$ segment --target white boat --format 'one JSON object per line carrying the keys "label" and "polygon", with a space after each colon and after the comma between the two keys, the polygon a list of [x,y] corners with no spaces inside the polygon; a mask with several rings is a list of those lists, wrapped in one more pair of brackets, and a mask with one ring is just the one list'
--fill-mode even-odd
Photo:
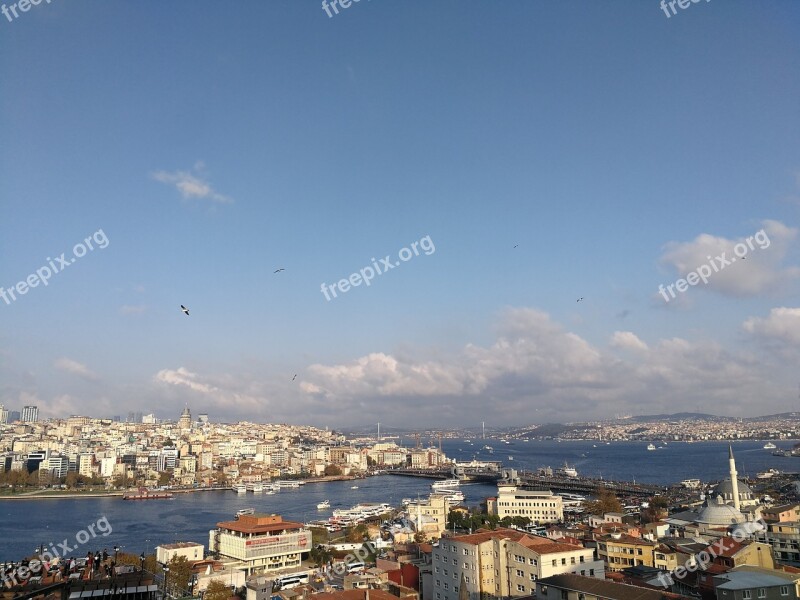
{"label": "white boat", "polygon": [[281,480],[274,483],[281,489],[288,488],[299,488],[301,484],[299,481],[293,480]]}
{"label": "white boat", "polygon": [[329,500],[325,500],[317,504],[317,508],[318,510],[322,510],[330,508],[330,504]]}
{"label": "white boat", "polygon": [[758,473],[757,476],[758,479],[767,479],[780,474],[780,471],[777,470],[773,468],[771,468],[763,472]]}
{"label": "white boat", "polygon": [[241,484],[236,484],[232,486],[233,491],[237,493],[238,494],[242,494],[246,493],[247,489],[246,490],[246,486],[247,485],[239,483]]}
{"label": "white boat", "polygon": [[564,476],[574,478],[578,478],[578,472],[574,467],[570,467],[566,462],[563,468],[558,470],[558,474]]}
{"label": "white boat", "polygon": [[656,446],[654,444],[650,443],[647,447],[647,450],[650,451],[656,450]]}
{"label": "white boat", "polygon": [[261,482],[255,482],[246,484],[246,491],[256,493],[263,493],[263,486]]}
{"label": "white boat", "polygon": [[437,481],[431,484],[431,490],[444,490],[455,489],[459,487],[461,483],[459,479],[451,478],[453,479],[449,479]]}
{"label": "white boat", "polygon": [[351,486],[351,489],[359,489],[359,486],[355,485]]}
{"label": "white boat", "polygon": [[235,515],[237,519],[241,516],[246,515],[250,515],[254,514],[255,510],[254,508],[250,507],[251,508],[246,508],[236,511]]}
{"label": "white boat", "polygon": [[767,442],[763,447],[763,449],[776,449],[777,447],[776,445],[770,442]]}
{"label": "white boat", "polygon": [[446,500],[452,504],[455,503],[460,503],[464,501],[465,497],[463,493],[459,489],[454,491],[448,491],[445,496]]}
{"label": "white boat", "polygon": [[508,459],[509,461],[513,461],[514,459],[514,457],[513,456],[509,456]]}

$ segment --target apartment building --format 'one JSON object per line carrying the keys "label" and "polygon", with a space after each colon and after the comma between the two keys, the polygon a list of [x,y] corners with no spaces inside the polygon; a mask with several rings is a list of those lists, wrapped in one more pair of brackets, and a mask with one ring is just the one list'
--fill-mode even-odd
{"label": "apartment building", "polygon": [[439,538],[446,529],[450,503],[444,494],[431,494],[427,500],[419,500],[409,503],[406,508],[409,520],[412,522],[416,531],[424,533],[430,538]]}
{"label": "apartment building", "polygon": [[596,537],[598,557],[604,561],[606,568],[612,571],[620,571],[628,567],[642,565],[654,567],[654,552],[657,544],[648,540],[624,534],[612,533],[612,534]]}
{"label": "apartment building", "polygon": [[464,600],[464,594],[468,595],[469,600],[483,600],[503,596],[524,596],[533,594],[536,580],[557,573],[577,573],[596,578],[604,578],[604,567],[602,561],[595,560],[591,549],[553,541],[544,537],[530,535],[514,529],[498,529],[442,539],[433,549],[432,574],[432,600]]}
{"label": "apartment building", "polygon": [[800,574],[794,573],[788,573],[771,569],[765,569],[756,567],[744,566],[714,577],[716,596],[717,600],[797,600],[800,594]]}
{"label": "apartment building", "polygon": [[253,514],[240,516],[237,520],[217,523],[217,529],[210,530],[209,552],[216,552],[225,557],[240,561],[240,567],[248,575],[300,567],[302,554],[311,551],[311,532],[301,523],[285,521],[278,515]]}
{"label": "apartment building", "polygon": [[762,509],[762,516],[765,521],[769,523],[780,522],[793,522],[800,521],[800,503],[795,503],[791,504],[786,504]]}
{"label": "apartment building", "polygon": [[800,567],[800,520],[791,522],[781,522],[771,523],[766,531],[758,534],[758,540],[771,545],[774,559],[786,565],[796,567]]}
{"label": "apartment building", "polygon": [[539,490],[511,484],[498,484],[498,497],[488,499],[487,508],[490,514],[495,514],[501,518],[519,516],[528,518],[535,523],[549,523],[563,521],[563,501],[561,497],[553,494],[551,490]]}

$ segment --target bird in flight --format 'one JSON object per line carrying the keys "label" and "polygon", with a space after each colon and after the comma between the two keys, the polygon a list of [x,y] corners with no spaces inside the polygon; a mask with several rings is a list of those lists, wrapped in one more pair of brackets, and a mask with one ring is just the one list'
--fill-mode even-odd
{"label": "bird in flight", "polygon": [[292,380],[293,381],[296,379],[297,375],[298,374],[295,374]]}
{"label": "bird in flight", "polygon": [[520,245],[518,244],[517,244],[512,247],[515,248],[516,248]]}
{"label": "bird in flight", "polygon": [[580,298],[575,302],[579,302],[583,300],[584,298],[582,297]]}
{"label": "bird in flight", "polygon": [[280,268],[276,270],[275,269],[274,274],[282,271],[286,271],[285,270],[284,268]]}
{"label": "bird in flight", "polygon": [[188,316],[189,314],[189,309],[183,305],[180,306],[180,307],[183,312]]}

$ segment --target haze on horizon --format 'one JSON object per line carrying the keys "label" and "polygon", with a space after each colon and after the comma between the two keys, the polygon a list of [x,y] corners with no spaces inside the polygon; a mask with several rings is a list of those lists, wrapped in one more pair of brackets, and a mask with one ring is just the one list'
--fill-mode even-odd
{"label": "haze on horizon", "polygon": [[[104,417],[137,411],[175,420],[185,405],[218,421],[284,422],[322,426],[457,427],[583,421],[627,414],[698,412],[744,417],[798,410],[800,335],[798,215],[800,208],[800,3],[702,2],[667,18],[656,0],[619,2],[358,2],[330,18],[317,2],[222,3],[200,0],[145,5],[95,0],[34,5],[11,22],[0,15],[0,287],[7,291],[89,238],[96,246],[41,284],[0,303],[0,403],[13,410],[36,403],[42,418],[79,414]],[[668,301],[658,292],[759,233],[768,240]],[[385,258],[399,265],[327,300],[323,290]],[[397,262],[398,253],[427,237],[434,249]]]}

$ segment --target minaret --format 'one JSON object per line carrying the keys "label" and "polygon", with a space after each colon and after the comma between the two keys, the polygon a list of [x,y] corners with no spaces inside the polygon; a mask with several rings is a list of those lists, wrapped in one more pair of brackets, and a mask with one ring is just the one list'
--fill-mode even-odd
{"label": "minaret", "polygon": [[738,488],[738,481],[734,457],[731,444],[729,447],[729,464],[731,483],[731,487],[733,498],[734,507],[737,511],[740,510],[740,502]]}

